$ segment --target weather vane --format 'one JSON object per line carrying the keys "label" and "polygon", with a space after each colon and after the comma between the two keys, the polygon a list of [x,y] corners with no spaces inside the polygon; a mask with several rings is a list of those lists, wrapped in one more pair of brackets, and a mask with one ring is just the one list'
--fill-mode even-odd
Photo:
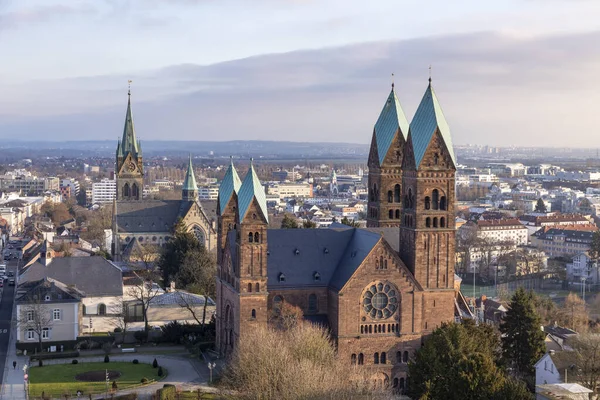
{"label": "weather vane", "polygon": [[393,89],[394,87],[394,73],[392,73],[391,76],[392,80],[392,84],[391,85]]}
{"label": "weather vane", "polygon": [[128,93],[130,96],[131,83],[133,82],[132,80],[128,80]]}
{"label": "weather vane", "polygon": [[429,70],[429,81],[431,84],[432,76],[432,67],[430,63]]}

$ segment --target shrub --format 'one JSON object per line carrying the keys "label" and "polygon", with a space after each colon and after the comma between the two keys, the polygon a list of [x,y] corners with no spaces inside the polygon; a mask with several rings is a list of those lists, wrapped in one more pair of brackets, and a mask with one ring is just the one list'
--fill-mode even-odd
{"label": "shrub", "polygon": [[134,337],[138,342],[143,343],[147,341],[148,336],[148,332],[146,331],[137,331],[135,332],[134,333]]}
{"label": "shrub", "polygon": [[113,390],[117,390],[118,388],[117,382],[115,381],[113,381],[112,384],[112,388]]}
{"label": "shrub", "polygon": [[157,374],[160,377],[162,377],[164,373],[163,374],[163,370],[161,366],[160,368],[159,366]]}
{"label": "shrub", "polygon": [[43,362],[41,358],[38,360],[38,366],[41,367],[43,366]]}
{"label": "shrub", "polygon": [[158,390],[159,398],[161,400],[175,400],[177,395],[176,387],[174,386],[169,386],[165,385],[163,388]]}
{"label": "shrub", "polygon": [[118,327],[117,326],[114,330],[115,333],[119,333],[123,331],[122,328]]}
{"label": "shrub", "polygon": [[49,359],[70,358],[79,357],[80,354],[79,351],[72,351],[70,352],[60,352],[46,353],[31,355],[30,360],[42,359],[44,360]]}
{"label": "shrub", "polygon": [[157,368],[158,367],[158,363],[156,358],[154,359],[152,364],[153,368]]}
{"label": "shrub", "polygon": [[145,377],[144,376],[141,380],[141,383],[144,384],[145,384],[149,382],[149,379]]}
{"label": "shrub", "polygon": [[72,364],[78,364],[78,360],[77,359],[73,359],[72,362]]}
{"label": "shrub", "polygon": [[139,363],[138,359],[135,359],[131,362],[134,364],[139,364]]}
{"label": "shrub", "polygon": [[108,355],[105,355],[104,359],[104,363],[109,363],[110,361],[110,360]]}
{"label": "shrub", "polygon": [[102,349],[106,355],[110,354],[110,353],[112,350],[112,343],[107,343],[109,342],[102,344]]}

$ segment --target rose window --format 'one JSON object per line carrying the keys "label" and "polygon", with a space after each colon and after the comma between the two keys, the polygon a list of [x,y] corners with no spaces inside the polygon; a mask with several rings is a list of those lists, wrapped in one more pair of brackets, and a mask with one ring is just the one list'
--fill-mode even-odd
{"label": "rose window", "polygon": [[370,315],[371,318],[378,319],[385,319],[391,317],[398,307],[398,292],[390,283],[383,283],[378,283],[370,286],[363,296],[363,307],[366,313]]}

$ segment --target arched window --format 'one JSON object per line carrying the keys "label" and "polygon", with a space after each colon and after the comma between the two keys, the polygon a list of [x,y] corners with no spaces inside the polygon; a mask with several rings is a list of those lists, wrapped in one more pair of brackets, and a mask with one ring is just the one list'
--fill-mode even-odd
{"label": "arched window", "polygon": [[408,192],[409,208],[410,209],[412,209],[414,205],[414,196],[412,192],[412,188],[409,188]]}
{"label": "arched window", "polygon": [[426,196],[425,198],[424,205],[426,210],[429,210],[431,207],[431,201],[429,196]]}
{"label": "arched window", "polygon": [[399,383],[398,378],[394,378],[393,383],[393,388],[397,388]]}
{"label": "arched window", "polygon": [[368,329],[368,333],[370,334],[373,333],[372,330],[372,325],[369,325]]}
{"label": "arched window", "polygon": [[387,259],[385,259],[384,262],[383,269],[387,269]]}
{"label": "arched window", "polygon": [[374,364],[379,364],[379,354],[380,353],[376,352],[374,354]]}
{"label": "arched window", "polygon": [[379,199],[377,188],[377,186],[375,183],[373,186],[373,201],[375,201]]}
{"label": "arched window", "polygon": [[393,201],[393,192],[390,190],[387,195],[388,199],[388,203],[392,203]]}
{"label": "arched window", "polygon": [[399,389],[400,391],[404,391],[405,387],[405,380],[404,378],[400,378],[399,383]]}
{"label": "arched window", "polygon": [[132,188],[132,197],[137,200],[139,200],[139,189],[137,184],[135,183],[133,183]]}
{"label": "arched window", "polygon": [[404,197],[404,207],[405,209],[409,209],[409,198],[407,193]]}
{"label": "arched window", "polygon": [[364,357],[363,353],[359,353],[358,358],[358,365],[363,365],[364,363]]}
{"label": "arched window", "polygon": [[402,362],[402,353],[399,351],[397,351],[396,354],[396,363],[398,363],[398,364]]}
{"label": "arched window", "polygon": [[106,315],[106,305],[101,303],[101,304],[98,305],[98,315]]}
{"label": "arched window", "polygon": [[445,219],[446,218],[442,217],[440,219],[440,227],[443,228],[445,227]]}
{"label": "arched window", "polygon": [[380,256],[379,267],[382,268],[383,266],[383,258],[384,257]]}
{"label": "arched window", "polygon": [[401,210],[397,209],[395,211],[395,217],[396,219],[400,219],[400,211]]}
{"label": "arched window", "polygon": [[257,283],[255,285],[255,292],[260,292],[260,285],[261,284]]}
{"label": "arched window", "polygon": [[445,210],[447,209],[446,198],[445,196],[441,196],[440,201],[440,210]]}
{"label": "arched window", "polygon": [[251,231],[248,235],[248,240],[251,244],[253,241],[254,236],[252,232]]}
{"label": "arched window", "polygon": [[427,228],[430,228],[431,226],[431,219],[430,217],[426,217],[425,224]]}
{"label": "arched window", "polygon": [[251,318],[254,319],[256,318],[256,310],[254,309],[252,309],[251,314]]}
{"label": "arched window", "polygon": [[352,354],[351,357],[351,363],[352,365],[356,365],[357,361],[357,356],[356,354]]}
{"label": "arched window", "polygon": [[408,363],[409,358],[409,354],[408,351],[404,351],[403,356],[403,361],[404,363]]}
{"label": "arched window", "polygon": [[316,294],[310,294],[308,298],[308,312],[309,314],[313,314],[317,313],[318,309],[317,298]]}
{"label": "arched window", "polygon": [[248,283],[248,287],[247,291],[250,292],[252,292],[252,283]]}
{"label": "arched window", "polygon": [[434,162],[434,165],[438,165],[439,161],[439,154],[437,153],[435,153],[433,158]]}
{"label": "arched window", "polygon": [[400,203],[400,185],[398,184],[397,183],[394,187],[394,200],[396,203]]}
{"label": "arched window", "polygon": [[393,219],[394,215],[394,214],[393,210],[389,210],[389,219]]}
{"label": "arched window", "polygon": [[380,363],[382,364],[386,364],[387,360],[386,361],[387,356],[386,358],[386,352],[382,352],[380,356]]}
{"label": "arched window", "polygon": [[84,316],[85,314],[86,316],[87,312],[85,304],[82,304],[82,312]]}
{"label": "arched window", "polygon": [[438,221],[437,217],[434,217],[433,220],[433,228],[437,228],[438,226]]}
{"label": "arched window", "polygon": [[432,207],[434,210],[438,210],[439,208],[439,193],[438,189],[434,189],[432,192]]}
{"label": "arched window", "polygon": [[259,243],[260,241],[260,236],[258,232],[255,232],[254,235],[254,241],[255,243]]}
{"label": "arched window", "polygon": [[123,197],[130,197],[130,187],[128,183],[125,183],[124,187],[123,185]]}

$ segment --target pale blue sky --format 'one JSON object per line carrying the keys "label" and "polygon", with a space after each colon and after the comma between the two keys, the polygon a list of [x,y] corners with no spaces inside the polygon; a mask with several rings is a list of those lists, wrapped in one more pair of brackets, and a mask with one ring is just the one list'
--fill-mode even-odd
{"label": "pale blue sky", "polygon": [[[369,142],[369,131],[386,96],[390,72],[394,71],[400,84],[412,89],[414,79],[426,78],[426,67],[432,62],[438,92],[443,92],[442,106],[461,111],[447,117],[461,129],[454,133],[456,143],[481,142],[504,145],[507,137],[480,137],[480,123],[475,124],[464,111],[465,102],[482,103],[469,98],[468,93],[494,93],[493,84],[507,83],[498,89],[494,105],[496,113],[523,112],[510,117],[535,127],[522,106],[514,107],[528,83],[520,84],[512,92],[509,85],[532,73],[518,68],[538,70],[535,80],[546,80],[537,94],[543,102],[561,99],[581,115],[575,130],[585,131],[590,124],[600,122],[588,106],[599,89],[598,78],[592,73],[600,64],[600,46],[595,42],[600,12],[600,2],[593,0],[407,1],[389,0],[0,0],[0,138],[17,133],[33,137],[73,138],[84,128],[87,115],[103,128],[92,132],[104,139],[118,136],[111,131],[122,123],[123,93],[127,78],[133,79],[137,104],[133,111],[149,117],[146,123],[135,118],[147,138],[162,138],[161,125],[195,126],[177,136],[182,139],[210,139],[217,127],[206,119],[197,119],[202,110],[190,110],[189,114],[156,114],[165,105],[184,109],[190,96],[210,104],[218,103],[218,95],[234,93],[238,84],[250,92],[239,97],[254,104],[252,128],[262,125],[256,114],[263,109],[275,131],[285,129],[287,122],[276,118],[298,108],[314,126],[304,123],[302,131],[295,132],[296,140],[317,140],[323,137],[318,126],[334,126],[344,116],[344,108],[353,110],[352,129],[345,127],[329,135],[330,140]],[[273,134],[251,130],[241,135],[244,124],[219,133],[225,139],[277,139]],[[407,105],[409,118],[424,89],[421,81],[400,100]],[[302,104],[303,93],[318,91],[321,102],[337,109],[332,115],[310,107],[315,101],[309,95]],[[468,76],[470,67],[478,80],[471,83],[469,90],[457,87],[457,74]],[[291,87],[302,91],[287,105],[278,100]],[[247,60],[239,59],[298,50],[312,50]],[[574,79],[586,73],[585,91]],[[545,107],[538,103],[538,125]],[[336,107],[340,86],[346,92]],[[242,113],[244,106],[233,101],[232,106]],[[547,144],[562,145],[558,136]],[[348,88],[358,82],[365,82],[353,91]],[[289,107],[278,114],[272,108]],[[585,135],[576,144],[586,143]],[[241,121],[251,118],[240,114]]]}

